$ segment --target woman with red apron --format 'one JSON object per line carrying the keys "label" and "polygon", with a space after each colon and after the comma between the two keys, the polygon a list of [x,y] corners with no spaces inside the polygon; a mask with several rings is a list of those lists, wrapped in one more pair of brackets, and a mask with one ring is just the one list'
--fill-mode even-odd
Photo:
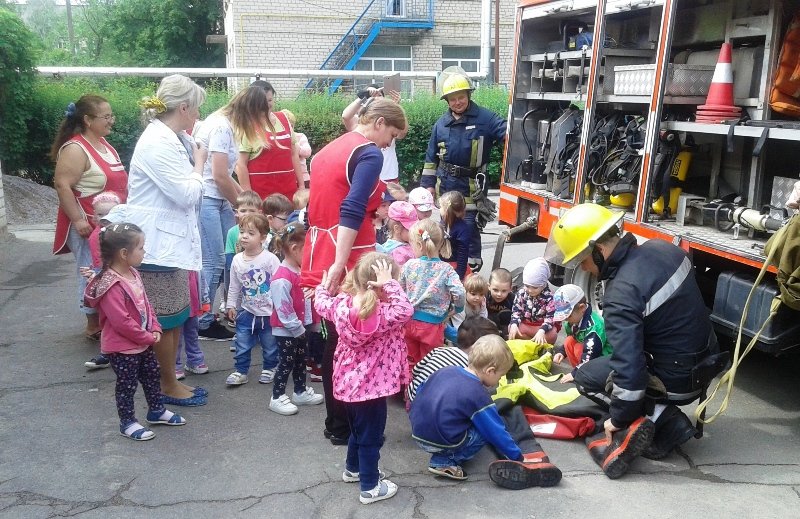
{"label": "woman with red apron", "polygon": [[51,156],[56,162],[54,183],[59,199],[53,254],[72,252],[76,260],[76,271],[78,282],[78,301],[80,310],[87,318],[85,333],[88,338],[98,339],[100,330],[99,321],[95,310],[83,305],[83,297],[86,281],[80,273],[80,267],[87,267],[92,265],[88,239],[95,225],[92,203],[96,195],[104,191],[114,191],[124,204],[127,197],[127,175],[116,151],[104,138],[110,133],[115,121],[110,105],[103,97],[86,95],[68,106],[51,150]]}
{"label": "woman with red apron", "polygon": [[238,179],[241,185],[245,190],[252,189],[263,199],[272,194],[279,193],[284,194],[290,201],[298,188],[304,186],[303,173],[299,163],[299,158],[294,140],[293,130],[285,114],[281,112],[270,112],[267,116],[269,120],[269,126],[265,131],[264,142],[259,145],[254,145],[243,139],[240,149],[240,156],[236,170]]}
{"label": "woman with red apron", "polygon": [[[359,113],[359,121],[354,131],[347,133],[327,145],[311,161],[311,183],[307,217],[309,228],[306,237],[300,283],[305,287],[315,287],[321,283],[323,272],[328,272],[325,284],[329,292],[335,293],[346,271],[352,267],[362,255],[375,250],[375,230],[372,223],[375,213],[381,202],[385,185],[379,179],[383,161],[380,149],[387,147],[407,126],[405,113],[397,103],[381,98],[369,99]],[[333,356],[339,337],[332,322],[323,321],[327,334],[322,364],[322,374],[327,414],[324,434],[333,444],[346,444],[351,433],[344,406],[333,397],[332,384]]]}

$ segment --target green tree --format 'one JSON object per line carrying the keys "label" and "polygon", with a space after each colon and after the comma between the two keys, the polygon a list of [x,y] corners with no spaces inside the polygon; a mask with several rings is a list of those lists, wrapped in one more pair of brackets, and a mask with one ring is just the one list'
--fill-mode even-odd
{"label": "green tree", "polygon": [[35,36],[15,13],[4,4],[0,4],[0,136],[0,158],[9,171],[23,169],[26,145],[28,141],[28,126],[31,116],[27,109],[31,103],[36,61],[40,43]]}
{"label": "green tree", "polygon": [[127,56],[128,64],[142,66],[205,67],[223,67],[225,63],[225,49],[220,45],[206,45],[206,35],[223,33],[223,13],[222,0],[126,0],[113,2],[106,9],[107,16],[103,24],[107,40]]}

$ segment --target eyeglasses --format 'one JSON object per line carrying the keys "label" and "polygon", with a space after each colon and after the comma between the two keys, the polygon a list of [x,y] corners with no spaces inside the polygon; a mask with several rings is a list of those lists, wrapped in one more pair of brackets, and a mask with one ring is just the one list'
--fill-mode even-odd
{"label": "eyeglasses", "polygon": [[288,217],[284,217],[277,215],[273,215],[273,217],[280,220],[284,222],[286,222],[288,221]]}
{"label": "eyeglasses", "polygon": [[108,115],[98,116],[92,116],[95,118],[100,118],[106,120],[107,122],[114,121],[116,118],[117,117],[113,114],[106,114]]}

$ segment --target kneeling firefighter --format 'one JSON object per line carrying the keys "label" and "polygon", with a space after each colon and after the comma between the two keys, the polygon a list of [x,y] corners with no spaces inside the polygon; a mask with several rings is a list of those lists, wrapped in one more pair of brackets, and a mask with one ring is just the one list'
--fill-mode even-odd
{"label": "kneeling firefighter", "polygon": [[622,212],[614,212],[600,205],[585,203],[568,209],[553,228],[545,253],[547,260],[571,268],[580,268],[604,281],[603,314],[608,341],[615,346],[612,355],[587,361],[574,375],[575,383],[582,394],[608,407],[609,415],[598,434],[586,438],[590,454],[610,479],[620,477],[627,471],[632,460],[640,455],[653,459],[663,458],[698,432],[677,405],[685,405],[697,399],[713,377],[721,371],[727,361],[727,353],[719,354],[717,341],[689,259],[681,248],[661,240],[651,240],[639,245],[632,234],[622,235]]}
{"label": "kneeling firefighter", "polygon": [[464,195],[467,204],[466,221],[471,231],[469,254],[469,265],[474,270],[479,270],[482,264],[481,255],[480,230],[496,217],[495,206],[487,197],[487,166],[492,146],[503,143],[506,135],[506,121],[490,110],[480,107],[470,99],[474,86],[464,71],[457,67],[449,67],[441,74],[441,99],[447,101],[449,109],[434,125],[425,157],[425,161],[420,184],[436,195],[438,179],[438,192],[458,191]]}

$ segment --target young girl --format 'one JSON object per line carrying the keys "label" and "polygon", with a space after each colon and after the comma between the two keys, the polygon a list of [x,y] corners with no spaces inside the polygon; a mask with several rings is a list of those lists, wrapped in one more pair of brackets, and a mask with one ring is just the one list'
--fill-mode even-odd
{"label": "young girl", "polygon": [[539,344],[554,344],[562,324],[554,322],[554,310],[553,295],[549,288],[548,280],[550,275],[550,269],[547,261],[540,257],[529,261],[523,269],[523,287],[517,291],[514,300],[509,331],[508,339],[532,339]]}
{"label": "young girl", "polygon": [[[273,393],[269,406],[270,410],[282,415],[292,415],[298,412],[298,405],[314,405],[323,403],[324,397],[314,392],[313,388],[306,386],[306,338],[305,334],[306,302],[300,283],[300,266],[302,261],[305,232],[299,224],[290,224],[274,239],[275,245],[282,252],[284,259],[272,278],[270,292],[274,310],[270,319],[273,333],[278,345],[279,355],[279,364],[274,380]],[[294,393],[291,399],[285,394],[289,373],[293,373]]]}
{"label": "young girl", "polygon": [[121,434],[134,440],[151,440],[155,434],[139,423],[134,414],[134,396],[138,380],[142,385],[149,408],[146,419],[149,424],[183,425],[187,422],[178,415],[166,410],[161,401],[160,370],[152,345],[161,341],[161,327],[149,302],[136,267],[140,265],[144,256],[144,235],[137,225],[123,223],[106,226],[100,233],[100,245],[103,264],[101,272],[90,281],[85,291],[85,300],[88,305],[98,310],[102,330],[101,341],[101,351],[108,356],[111,366],[117,377],[115,393]]}
{"label": "young girl", "polygon": [[443,226],[451,244],[452,252],[450,256],[443,255],[445,261],[455,263],[454,267],[460,279],[464,279],[466,274],[469,254],[469,248],[470,232],[468,224],[464,220],[466,213],[466,202],[464,196],[456,191],[450,191],[440,196],[440,213]]}
{"label": "young girl", "polygon": [[384,244],[378,247],[379,251],[390,255],[401,268],[409,259],[416,257],[409,243],[409,229],[418,221],[416,209],[410,203],[402,201],[396,201],[389,205],[387,226],[388,230],[389,238]]}
{"label": "young girl", "polygon": [[406,346],[403,340],[403,327],[412,316],[413,308],[398,282],[394,280],[399,269],[387,255],[374,252],[362,256],[345,280],[342,293],[334,297],[324,288],[328,272],[323,274],[322,284],[316,288],[315,307],[323,318],[334,322],[339,340],[334,356],[333,381],[333,395],[345,405],[351,431],[345,467],[342,477],[344,482],[360,482],[360,503],[366,504],[390,498],[397,492],[397,485],[383,478],[378,466],[387,416],[387,397],[399,392],[409,381]]}
{"label": "young girl", "polygon": [[[94,210],[93,222],[95,226],[89,237],[88,242],[92,260],[91,266],[86,265],[81,267],[81,272],[87,279],[91,279],[92,275],[100,270],[102,266],[102,260],[100,252],[99,235],[102,226],[110,223],[105,218],[112,209],[121,203],[120,197],[115,193],[110,191],[106,191],[95,196],[92,202],[92,206]],[[102,352],[83,364],[85,367],[91,370],[101,368],[105,368],[111,366],[108,359]],[[101,330],[87,337],[96,341],[100,338]]]}
{"label": "young girl", "polygon": [[465,303],[465,290],[452,266],[440,260],[439,251],[443,248],[449,253],[448,246],[443,247],[444,240],[441,227],[429,219],[423,219],[414,224],[409,231],[411,245],[416,257],[405,264],[400,278],[400,282],[414,307],[413,320],[405,327],[405,336],[408,347],[409,364],[411,369],[423,357],[434,348],[443,345],[445,322],[453,310],[457,313],[463,311]]}
{"label": "young girl", "polygon": [[226,378],[226,385],[237,386],[247,383],[251,360],[251,351],[258,341],[262,349],[262,369],[259,382],[266,384],[273,381],[278,362],[277,348],[270,323],[270,319],[273,313],[273,306],[270,293],[272,277],[281,263],[274,254],[265,250],[263,245],[270,231],[269,223],[266,217],[260,213],[244,216],[240,221],[240,240],[243,250],[234,257],[231,269],[231,282],[227,300],[228,318],[236,323],[235,352],[235,371]]}

